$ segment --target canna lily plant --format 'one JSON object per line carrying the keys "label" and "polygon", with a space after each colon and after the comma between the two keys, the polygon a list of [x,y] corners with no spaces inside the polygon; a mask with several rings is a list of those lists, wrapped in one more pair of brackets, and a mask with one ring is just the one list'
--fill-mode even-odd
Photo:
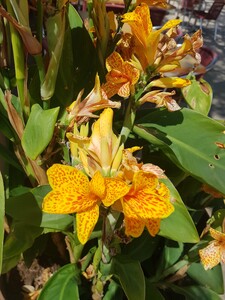
{"label": "canna lily plant", "polygon": [[[46,1],[37,0],[29,1],[2,0],[0,4],[1,53],[0,58],[0,122],[1,140],[0,149],[1,161],[0,192],[0,268],[3,286],[2,293],[6,299],[61,300],[68,299],[115,299],[119,300],[180,299],[220,299],[219,295],[224,293],[222,265],[225,261],[224,255],[225,247],[224,227],[225,129],[223,123],[208,117],[212,100],[212,88],[203,78],[196,78],[194,70],[202,61],[198,50],[204,45],[201,30],[191,34],[183,34],[182,43],[178,32],[183,23],[179,19],[166,21],[160,28],[155,28],[151,15],[151,7],[156,6],[166,8],[170,5],[164,0],[134,1],[124,0],[124,11],[116,15],[111,11],[107,13],[105,0],[88,1],[86,14],[81,16],[78,4],[68,0]],[[181,66],[180,61],[189,55],[194,59],[193,70],[186,76],[178,77],[174,75]],[[11,276],[15,271],[19,274],[21,287],[13,297]]]}

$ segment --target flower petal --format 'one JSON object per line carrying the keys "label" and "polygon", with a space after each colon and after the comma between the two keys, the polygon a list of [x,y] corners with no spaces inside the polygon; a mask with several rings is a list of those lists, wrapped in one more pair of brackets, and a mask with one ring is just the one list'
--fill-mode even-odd
{"label": "flower petal", "polygon": [[200,250],[199,251],[200,258],[205,270],[211,269],[220,263],[221,255],[221,248],[217,241],[212,241],[208,246]]}
{"label": "flower petal", "polygon": [[143,190],[139,190],[135,195],[129,196],[125,196],[123,201],[124,207],[124,213],[129,217],[131,217],[135,215],[140,218],[146,219],[159,218],[165,218],[169,216],[174,210],[174,208],[172,204],[168,201],[166,201],[158,195],[153,193],[147,193],[150,191]]}
{"label": "flower petal", "polygon": [[77,213],[76,218],[77,234],[78,238],[81,243],[81,244],[85,244],[88,240],[98,220],[99,214],[99,209],[98,205],[96,205],[89,210],[81,213]]}
{"label": "flower petal", "polygon": [[104,199],[102,199],[103,204],[106,206],[110,206],[117,200],[121,198],[129,192],[129,186],[123,181],[116,178],[105,178],[106,188],[106,195]]}
{"label": "flower petal", "polygon": [[90,183],[90,191],[96,195],[101,199],[105,196],[106,188],[105,184],[105,180],[104,178],[98,170],[94,175]]}
{"label": "flower petal", "polygon": [[210,232],[210,234],[213,238],[214,239],[218,241],[223,241],[225,244],[225,234],[212,228],[211,226],[209,230]]}
{"label": "flower petal", "polygon": [[158,219],[148,219],[145,224],[150,234],[150,235],[154,237],[159,231],[160,227],[160,221],[162,220]]}
{"label": "flower petal", "polygon": [[47,170],[47,174],[50,186],[54,189],[59,189],[64,185],[71,183],[73,186],[75,182],[78,184],[82,185],[84,191],[88,188],[88,180],[86,176],[75,168],[70,166],[59,164],[54,164]]}
{"label": "flower petal", "polygon": [[125,234],[128,236],[139,237],[142,233],[143,231],[145,226],[145,222],[144,221],[140,219],[132,218],[125,217],[124,221],[125,223]]}

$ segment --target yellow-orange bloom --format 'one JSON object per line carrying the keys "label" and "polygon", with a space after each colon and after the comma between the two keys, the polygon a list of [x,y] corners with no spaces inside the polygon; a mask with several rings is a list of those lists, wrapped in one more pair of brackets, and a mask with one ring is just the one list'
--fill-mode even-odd
{"label": "yellow-orange bloom", "polygon": [[182,20],[171,20],[165,23],[161,28],[157,30],[153,30],[153,26],[151,20],[149,8],[146,3],[141,3],[141,5],[136,7],[134,11],[127,13],[122,16],[122,21],[130,25],[133,36],[134,35],[136,43],[135,48],[135,53],[140,61],[144,70],[149,66],[153,65],[154,61],[156,58],[157,51],[160,38],[160,34],[165,30],[172,28],[178,25]]}
{"label": "yellow-orange bloom", "polygon": [[140,74],[139,70],[137,69],[128,62],[123,60],[119,53],[118,52],[114,52],[107,58],[106,63],[106,65],[108,72],[106,76],[106,83],[102,85],[102,88],[110,99],[114,94],[118,94],[120,96],[125,98],[130,96],[129,95],[134,91],[134,86],[137,82],[139,78]]}
{"label": "yellow-orange bloom", "polygon": [[129,192],[122,198],[121,202],[124,215],[125,227],[125,234],[135,237],[139,237],[142,233],[146,225],[149,232],[154,237],[158,232],[160,228],[160,220],[169,216],[174,210],[174,208],[170,201],[170,192],[164,183],[160,183],[156,175],[146,172],[140,171],[135,173],[133,178],[133,182]]}
{"label": "yellow-orange bloom", "polygon": [[214,240],[211,241],[208,246],[200,250],[199,251],[200,259],[205,269],[206,270],[211,269],[220,263],[220,262],[225,263],[225,234],[216,230],[212,228],[209,229],[210,234]]}
{"label": "yellow-orange bloom", "polygon": [[78,239],[83,245],[87,242],[99,218],[99,206],[102,202],[106,207],[111,205],[123,196],[129,191],[129,188],[125,182],[116,178],[104,178],[100,172],[96,172],[91,180],[89,181],[88,177],[80,171],[73,167],[59,164],[55,164],[47,170],[47,174],[50,186],[53,188],[44,198],[43,203],[42,210],[47,213],[66,214],[76,213],[76,222]]}

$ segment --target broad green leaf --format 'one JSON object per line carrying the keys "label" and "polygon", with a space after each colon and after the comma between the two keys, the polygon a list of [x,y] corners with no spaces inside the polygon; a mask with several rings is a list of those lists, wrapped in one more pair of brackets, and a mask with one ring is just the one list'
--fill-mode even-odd
{"label": "broad green leaf", "polygon": [[160,238],[157,236],[152,238],[146,229],[140,237],[136,238],[134,238],[131,242],[126,245],[122,245],[122,254],[132,259],[137,260],[141,262],[151,257],[155,250],[158,245]]}
{"label": "broad green leaf", "polygon": [[181,287],[174,285],[170,285],[170,286],[174,292],[179,294],[184,295],[186,300],[195,300],[199,299],[210,300],[221,300],[221,297],[217,294],[211,290],[204,287],[203,286],[195,285],[183,287]]}
{"label": "broad green leaf", "polygon": [[42,300],[51,299],[58,300],[73,299],[80,300],[78,287],[79,281],[79,275],[80,271],[79,270],[75,264],[68,264],[59,269],[47,282],[41,292],[38,298],[38,300]]}
{"label": "broad green leaf", "polygon": [[22,169],[21,165],[18,162],[16,158],[14,153],[12,153],[8,147],[3,146],[0,142],[0,156],[4,161],[6,163],[11,165],[21,171]]}
{"label": "broad green leaf", "polygon": [[42,229],[35,226],[31,226],[22,222],[18,221],[19,222],[14,222],[13,228],[11,228],[11,231],[7,237],[7,238],[4,244],[3,251],[3,261],[2,272],[5,273],[7,272],[16,265],[21,256],[22,252],[26,250],[31,247],[35,239],[42,234]]}
{"label": "broad green leaf", "polygon": [[208,114],[210,110],[213,96],[213,92],[211,87],[209,83],[208,83],[202,78],[198,80],[194,79],[196,78],[191,78],[191,84],[181,89],[183,95],[185,100],[192,109],[196,111],[205,115],[209,115]]}
{"label": "broad green leaf", "polygon": [[59,111],[59,107],[47,110],[43,110],[39,104],[34,104],[32,107],[30,116],[26,125],[22,139],[22,145],[24,150],[28,157],[34,160],[36,159],[38,155],[42,153],[49,143],[50,142],[54,132],[55,125]]}
{"label": "broad green leaf", "polygon": [[53,96],[55,89],[56,80],[62,52],[64,42],[65,30],[65,23],[66,21],[65,10],[61,10],[61,11],[53,16],[48,18],[46,22],[47,40],[48,44],[48,48],[50,56],[50,59],[46,75],[45,76],[44,81],[41,86],[41,96],[43,100],[49,100]]}
{"label": "broad green leaf", "polygon": [[120,285],[114,281],[112,280],[111,279],[107,290],[103,298],[103,300],[123,300],[124,298],[124,294],[122,289]]}
{"label": "broad green leaf", "polygon": [[170,190],[171,194],[172,200],[175,210],[168,218],[162,220],[161,222],[159,235],[166,237],[175,241],[186,243],[195,243],[199,241],[199,236],[193,221],[187,209],[182,201],[178,192],[169,179],[164,179],[162,180]]}
{"label": "broad green leaf", "polygon": [[132,260],[126,257],[127,256],[123,256],[117,255],[119,256],[114,257],[112,261],[111,273],[115,275],[119,280],[124,291],[128,299],[129,300],[145,300],[145,280],[143,272],[140,264],[138,261]]}
{"label": "broad green leaf", "polygon": [[0,273],[1,275],[2,265],[3,248],[4,236],[4,225],[5,219],[4,221],[5,213],[5,196],[3,180],[1,173],[0,171]]}
{"label": "broad green leaf", "polygon": [[156,286],[148,280],[146,280],[146,300],[151,300],[149,299],[156,300],[165,300],[165,299]]}
{"label": "broad green leaf", "polygon": [[[223,294],[224,293],[224,289],[223,276],[221,265],[218,265],[212,269],[206,271],[201,263],[192,263],[187,272],[188,275],[197,282],[202,285],[209,288],[215,292],[219,294]],[[200,276],[198,275],[201,274]]]}
{"label": "broad green leaf", "polygon": [[[47,228],[57,230],[65,230],[71,225],[73,221],[73,217],[71,215],[57,214],[50,214],[42,212],[41,207],[43,198],[50,190],[50,186],[40,186],[24,193],[13,197],[8,198],[6,204],[6,213],[12,217],[13,219],[22,221],[27,224],[39,227]],[[23,207],[23,209],[20,208]]]}
{"label": "broad green leaf", "polygon": [[174,112],[169,112],[166,110],[159,110],[149,114],[143,118],[137,121],[138,125],[134,126],[133,131],[139,136],[156,145],[179,167],[200,181],[210,185],[225,195],[224,175],[225,171],[225,152],[223,148],[225,144],[225,126],[214,120],[192,110],[184,108],[182,110]]}
{"label": "broad green leaf", "polygon": [[163,261],[164,269],[165,269],[171,266],[176,263],[181,256],[183,251],[183,243],[179,243],[174,241],[168,240],[166,240],[162,255],[163,255]]}

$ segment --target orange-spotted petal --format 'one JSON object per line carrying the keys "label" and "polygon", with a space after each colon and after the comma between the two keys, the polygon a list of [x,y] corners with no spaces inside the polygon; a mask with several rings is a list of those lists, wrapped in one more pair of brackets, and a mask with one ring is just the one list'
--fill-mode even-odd
{"label": "orange-spotted petal", "polygon": [[211,226],[209,230],[210,232],[210,234],[215,240],[224,242],[225,244],[225,234],[212,228]]}
{"label": "orange-spotted petal", "polygon": [[85,244],[88,240],[98,220],[99,216],[99,207],[100,206],[96,205],[87,211],[79,213],[77,213],[76,218],[76,222],[77,234],[78,238],[81,243],[81,244]]}
{"label": "orange-spotted petal", "polygon": [[118,52],[115,51],[107,58],[106,63],[106,67],[108,71],[108,72],[112,70],[113,69],[121,70],[122,68],[123,63],[123,59],[122,58]]}
{"label": "orange-spotted petal", "polygon": [[106,190],[105,181],[104,177],[101,175],[100,171],[97,171],[93,176],[93,177],[90,183],[90,190],[93,194],[97,195],[100,199],[104,198]]}
{"label": "orange-spotted petal", "polygon": [[221,248],[217,241],[212,241],[208,246],[200,250],[199,251],[200,258],[205,270],[211,269],[220,263],[221,257]]}
{"label": "orange-spotted petal", "polygon": [[78,212],[86,210],[93,206],[98,200],[97,196],[93,194],[88,194],[89,190],[88,190],[84,193],[82,192],[82,188],[80,189],[79,185],[74,185],[72,186],[68,185],[64,186],[59,190],[53,190],[47,194],[44,198],[42,208],[43,211],[48,213],[52,213],[65,214]]}
{"label": "orange-spotted petal", "polygon": [[124,214],[131,218],[134,213],[138,218],[150,219],[153,218],[165,218],[169,216],[174,210],[174,208],[172,204],[168,201],[166,201],[156,194],[152,193],[148,193],[148,189],[144,190],[139,190],[136,194],[129,196],[125,196],[124,199],[123,203],[124,209]]}
{"label": "orange-spotted petal", "polygon": [[125,224],[125,233],[127,236],[138,237],[142,234],[143,231],[145,226],[145,222],[143,220],[134,218],[129,218],[125,216],[124,220]]}
{"label": "orange-spotted petal", "polygon": [[106,188],[106,195],[104,199],[102,199],[103,204],[106,206],[110,206],[116,201],[121,198],[129,192],[129,186],[123,181],[116,178],[105,178]]}
{"label": "orange-spotted petal", "polygon": [[75,168],[70,166],[59,164],[54,164],[47,170],[47,174],[50,186],[54,189],[56,189],[61,188],[63,184],[64,185],[69,183],[73,185],[74,184],[82,186],[82,189],[85,190],[88,188],[88,179],[83,173],[79,171]]}
{"label": "orange-spotted petal", "polygon": [[162,220],[158,219],[148,219],[145,224],[150,234],[150,235],[154,237],[159,231],[160,227],[160,221]]}
{"label": "orange-spotted petal", "polygon": [[153,190],[157,187],[158,183],[158,179],[157,176],[151,173],[143,172],[144,171],[140,171],[136,173],[135,173],[133,181],[133,188],[135,191],[140,190],[146,187],[148,187],[149,190]]}

